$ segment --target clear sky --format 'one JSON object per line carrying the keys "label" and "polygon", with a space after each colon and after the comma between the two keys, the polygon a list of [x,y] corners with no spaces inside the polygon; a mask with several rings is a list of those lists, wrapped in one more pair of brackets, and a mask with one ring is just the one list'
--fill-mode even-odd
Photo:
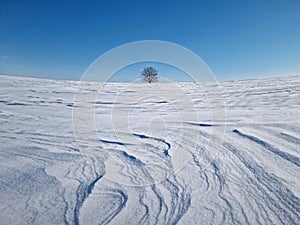
{"label": "clear sky", "polygon": [[142,40],[161,40],[173,42],[188,48],[200,56],[210,67],[218,79],[223,80],[288,75],[300,75],[300,0],[196,0],[192,1],[166,0],[157,1],[153,0],[95,1],[62,1],[0,0],[0,74],[5,74],[62,79],[80,79],[85,70],[95,59],[109,50],[127,42]]}

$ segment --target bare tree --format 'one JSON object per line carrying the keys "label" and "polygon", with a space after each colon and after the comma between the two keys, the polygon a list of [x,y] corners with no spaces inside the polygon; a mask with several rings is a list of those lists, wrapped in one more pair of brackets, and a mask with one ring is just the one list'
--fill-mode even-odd
{"label": "bare tree", "polygon": [[150,66],[149,67],[145,67],[141,73],[141,78],[142,76],[143,81],[148,83],[157,82],[158,80],[158,72],[154,67]]}

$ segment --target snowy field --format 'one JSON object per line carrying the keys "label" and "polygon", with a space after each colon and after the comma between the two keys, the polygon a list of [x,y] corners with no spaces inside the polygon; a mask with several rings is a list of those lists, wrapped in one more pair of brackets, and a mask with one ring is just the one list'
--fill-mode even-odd
{"label": "snowy field", "polygon": [[[206,86],[204,95],[195,83],[177,83],[180,93],[167,83],[153,84],[140,84],[108,83],[99,91],[98,83],[86,83],[81,91],[77,92],[78,82],[15,77],[0,76],[0,225],[19,224],[55,225],[62,224],[200,224],[300,224],[300,76],[223,82],[219,86],[225,107],[215,104],[212,98],[208,104],[204,96],[215,89],[214,85]],[[223,120],[212,118],[210,107],[226,113]],[[95,101],[84,101],[91,94],[99,95]],[[93,110],[84,110],[93,105]]]}

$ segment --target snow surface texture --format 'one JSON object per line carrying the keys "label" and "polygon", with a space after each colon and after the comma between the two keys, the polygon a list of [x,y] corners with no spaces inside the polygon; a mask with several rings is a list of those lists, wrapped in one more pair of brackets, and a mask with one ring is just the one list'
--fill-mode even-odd
{"label": "snow surface texture", "polygon": [[[101,92],[97,101],[93,103],[95,107],[95,130],[97,139],[86,131],[84,119],[79,130],[90,138],[75,140],[72,115],[74,107],[84,107],[73,102],[78,83],[73,81],[60,81],[15,77],[0,76],[0,209],[0,224],[186,224],[300,224],[300,77],[288,77],[220,83],[226,109],[226,120],[220,121],[212,120],[204,98],[195,84],[183,83],[178,85],[188,97],[199,115],[199,121],[179,117],[177,112],[186,108],[176,109],[171,101],[176,101],[176,94],[165,84],[155,84],[150,87],[145,84],[136,84],[130,90],[126,89],[126,84],[116,83],[107,84]],[[130,93],[139,94],[146,90],[149,94],[158,86],[163,93],[163,97],[157,96],[137,99],[129,104],[125,101],[115,101],[125,89],[130,98]],[[226,127],[220,147],[216,144],[217,154],[211,154],[207,149],[215,144],[214,125]],[[178,152],[190,157],[186,164],[172,174],[172,157]],[[88,83],[84,94],[98,92],[97,84]],[[120,167],[119,171],[109,172],[109,165],[108,161]],[[128,113],[125,123],[121,112],[113,110],[122,110]],[[121,128],[127,124],[126,132]],[[179,135],[182,130],[186,135]],[[117,176],[108,176],[109,173]]]}

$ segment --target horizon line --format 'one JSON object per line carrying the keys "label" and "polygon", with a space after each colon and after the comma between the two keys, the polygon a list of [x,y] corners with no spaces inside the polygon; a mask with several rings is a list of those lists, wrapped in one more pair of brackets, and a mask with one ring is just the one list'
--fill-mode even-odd
{"label": "horizon line", "polygon": [[[10,74],[0,73],[0,76],[12,77],[27,78],[37,79],[57,81],[71,81],[78,82],[83,81],[80,79],[74,79],[62,78],[64,79],[57,78],[45,77],[35,76],[31,76],[16,74]],[[294,75],[288,74],[290,75],[268,75],[264,77],[254,77],[250,78],[235,79],[221,80],[216,78],[216,81],[221,82],[238,81],[253,80],[257,80],[270,79],[286,77],[295,77],[300,76],[300,74],[292,74]],[[107,81],[105,82],[100,82],[103,83],[132,83],[132,81]],[[179,83],[196,83],[198,82],[188,81],[174,81],[172,82]],[[100,81],[91,80],[89,81],[86,82],[98,82]],[[154,82],[157,83],[167,83],[165,82]],[[144,83],[146,82],[142,82],[140,83]]]}

